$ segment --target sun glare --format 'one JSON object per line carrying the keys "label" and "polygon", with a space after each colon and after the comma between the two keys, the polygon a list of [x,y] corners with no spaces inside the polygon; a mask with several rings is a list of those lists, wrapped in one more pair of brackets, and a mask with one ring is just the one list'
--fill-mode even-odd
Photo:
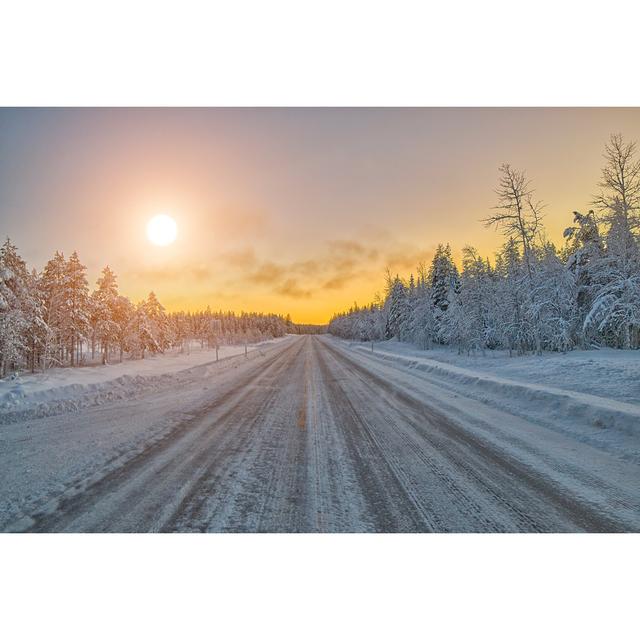
{"label": "sun glare", "polygon": [[159,214],[150,219],[147,225],[147,235],[150,242],[155,245],[160,246],[166,246],[175,241],[177,234],[177,226],[175,220],[166,214]]}

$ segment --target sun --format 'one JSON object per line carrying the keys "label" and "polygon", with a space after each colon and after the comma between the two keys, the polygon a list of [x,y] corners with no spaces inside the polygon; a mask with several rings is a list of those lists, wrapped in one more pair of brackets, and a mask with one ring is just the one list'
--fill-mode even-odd
{"label": "sun", "polygon": [[159,246],[167,246],[175,241],[177,234],[177,226],[175,220],[166,214],[159,214],[150,219],[147,225],[147,237],[152,244]]}

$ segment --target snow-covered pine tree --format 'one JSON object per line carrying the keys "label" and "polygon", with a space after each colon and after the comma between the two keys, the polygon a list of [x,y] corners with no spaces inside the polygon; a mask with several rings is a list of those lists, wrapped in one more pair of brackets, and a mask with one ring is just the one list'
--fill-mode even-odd
{"label": "snow-covered pine tree", "polygon": [[34,269],[28,276],[27,285],[29,294],[25,302],[24,312],[27,323],[26,331],[27,339],[28,365],[31,372],[35,372],[36,367],[44,365],[44,356],[49,334],[49,328],[46,323],[45,319],[46,311],[44,298],[40,283],[41,277]]}
{"label": "snow-covered pine tree", "polygon": [[71,367],[79,363],[82,349],[82,340],[88,338],[90,331],[90,315],[89,292],[85,266],[80,262],[77,252],[74,251],[66,264],[66,279],[63,291],[63,298],[64,302],[62,318],[62,332],[63,338],[68,346]]}
{"label": "snow-covered pine tree", "polygon": [[426,278],[419,275],[415,293],[412,299],[412,304],[410,312],[409,325],[410,340],[419,347],[425,349],[430,349],[436,338],[436,324],[434,308],[431,296],[431,291],[427,283]]}
{"label": "snow-covered pine tree", "polygon": [[124,353],[127,349],[130,337],[129,333],[136,311],[134,306],[129,299],[120,294],[114,304],[113,311],[113,319],[117,328],[116,343],[119,350],[119,359],[122,363]]}
{"label": "snow-covered pine tree", "polygon": [[407,290],[405,285],[397,275],[391,282],[390,289],[385,304],[387,312],[387,322],[385,332],[385,337],[388,338],[396,337],[402,339],[407,326],[408,315]]}
{"label": "snow-covered pine tree", "polygon": [[541,256],[536,266],[534,281],[534,289],[531,297],[532,305],[532,319],[538,323],[538,329],[544,350],[566,351],[574,347],[578,338],[577,333],[579,317],[577,302],[577,288],[575,274],[564,265],[551,243],[545,243],[541,250]]}
{"label": "snow-covered pine tree", "polygon": [[144,299],[136,305],[135,310],[130,319],[127,329],[127,333],[126,350],[132,354],[137,355],[144,360],[146,351],[154,353],[159,351],[159,346],[156,342],[151,324],[146,312],[146,305]]}
{"label": "snow-covered pine tree", "polygon": [[439,244],[434,255],[428,275],[430,287],[431,303],[434,309],[435,327],[435,335],[439,342],[446,342],[446,336],[448,332],[446,325],[447,321],[446,314],[451,296],[459,291],[460,284],[458,271],[452,259],[450,246]]}
{"label": "snow-covered pine tree", "polygon": [[500,344],[511,352],[515,351],[519,354],[525,354],[531,347],[531,330],[527,309],[527,301],[529,281],[518,247],[514,238],[510,238],[496,256],[496,264],[495,268],[498,278],[496,286],[496,299],[497,303],[494,313],[494,319],[500,335]]}
{"label": "snow-covered pine tree", "polygon": [[457,289],[459,285],[459,276],[457,268],[452,260],[450,244],[445,245],[439,244],[432,261],[428,276],[433,306],[443,312],[447,310],[450,292]]}
{"label": "snow-covered pine tree", "polygon": [[146,352],[154,353],[162,352],[169,346],[168,337],[168,321],[163,307],[159,302],[154,292],[150,292],[146,299],[138,303],[130,319],[127,332],[127,350],[138,354],[144,359]]}
{"label": "snow-covered pine tree", "polygon": [[67,268],[65,259],[62,253],[56,251],[53,258],[47,262],[40,279],[40,294],[44,303],[44,319],[48,328],[43,349],[43,358],[42,365],[43,371],[52,364],[62,365],[64,361],[64,353],[63,330],[66,304]]}
{"label": "snow-covered pine tree", "polygon": [[97,281],[97,287],[91,295],[91,321],[93,333],[93,339],[100,342],[103,364],[108,363],[110,347],[117,343],[119,327],[116,320],[116,309],[119,297],[116,276],[110,268],[106,265]]}
{"label": "snow-covered pine tree", "polygon": [[168,322],[164,307],[162,306],[154,292],[152,290],[149,294],[145,303],[145,312],[147,317],[150,321],[155,341],[159,351],[162,352],[171,345]]}
{"label": "snow-covered pine tree", "polygon": [[5,376],[10,368],[17,367],[23,359],[27,350],[27,337],[26,333],[29,323],[26,312],[30,295],[28,288],[28,274],[24,260],[18,255],[16,246],[7,238],[5,242],[0,248],[0,378]]}
{"label": "snow-covered pine tree", "polygon": [[384,339],[384,332],[386,324],[386,320],[383,308],[383,303],[378,294],[377,293],[374,301],[370,306],[368,315],[369,319],[369,339],[375,341],[379,341]]}
{"label": "snow-covered pine tree", "polygon": [[566,268],[573,276],[575,285],[576,307],[576,342],[582,348],[586,348],[591,340],[597,339],[598,334],[596,329],[587,334],[589,327],[585,324],[585,320],[590,311],[597,294],[596,273],[605,254],[604,242],[601,236],[594,211],[590,210],[586,215],[574,210],[574,226],[565,229],[564,236],[567,242],[562,255]]}
{"label": "snow-covered pine tree", "polygon": [[438,341],[443,344],[456,345],[459,354],[464,352],[468,353],[471,349],[470,338],[471,340],[469,318],[463,305],[461,294],[451,290],[448,297],[447,311],[440,314],[438,333]]}
{"label": "snow-covered pine tree", "polygon": [[44,309],[39,287],[39,277],[35,271],[29,272],[24,261],[11,241],[8,238],[0,250],[0,343],[0,371],[2,375],[6,374],[7,366],[15,367],[27,366],[33,371],[39,358],[41,357],[47,328],[44,319]]}
{"label": "snow-covered pine tree", "polygon": [[467,246],[463,248],[463,268],[461,279],[460,294],[454,298],[458,303],[458,313],[462,314],[462,318],[458,319],[457,324],[464,337],[464,348],[468,352],[473,349],[482,351],[496,339],[496,329],[490,323],[491,308],[495,302],[494,282],[489,264],[483,260],[473,247]]}

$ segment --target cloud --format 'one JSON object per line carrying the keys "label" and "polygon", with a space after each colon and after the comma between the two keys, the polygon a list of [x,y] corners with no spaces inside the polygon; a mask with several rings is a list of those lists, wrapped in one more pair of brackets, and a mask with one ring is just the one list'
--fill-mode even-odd
{"label": "cloud", "polygon": [[407,246],[403,250],[399,249],[386,253],[383,258],[384,266],[392,270],[407,271],[405,270],[416,269],[420,262],[429,263],[434,255],[434,250],[421,250],[414,247]]}
{"label": "cloud", "polygon": [[274,291],[281,295],[294,298],[309,298],[312,294],[312,290],[300,287],[297,281],[292,278],[288,278],[281,284],[275,287]]}
{"label": "cloud", "polygon": [[331,254],[345,257],[350,256],[372,260],[376,260],[379,256],[379,250],[375,247],[366,246],[359,242],[355,241],[342,241],[338,240],[329,242],[329,249]]}
{"label": "cloud", "polygon": [[391,237],[367,241],[336,240],[319,247],[312,257],[304,259],[259,261],[251,247],[228,252],[223,255],[223,261],[237,276],[229,281],[229,285],[238,283],[238,278],[244,284],[261,287],[274,293],[292,298],[309,298],[315,293],[341,290],[355,282],[374,279],[382,281],[385,267],[402,274],[415,269],[421,261],[429,262],[433,254],[433,250],[423,250],[415,245],[395,242]]}
{"label": "cloud", "polygon": [[259,263],[250,249],[233,253],[225,254],[226,262],[241,271],[243,280],[255,283],[272,285],[278,283],[291,274],[295,274],[306,277],[310,277],[317,273],[320,264],[314,259],[279,263],[272,261],[266,261]]}
{"label": "cloud", "polygon": [[223,258],[227,264],[229,264],[235,267],[244,268],[255,266],[257,259],[254,250],[250,248],[241,249],[227,252],[223,254]]}
{"label": "cloud", "polygon": [[350,281],[357,277],[357,274],[349,273],[339,274],[335,275],[321,285],[321,288],[327,290],[337,290],[341,289]]}
{"label": "cloud", "polygon": [[247,274],[246,280],[261,284],[272,284],[278,281],[288,273],[289,269],[285,266],[280,265],[274,262],[269,261],[263,263],[260,267]]}
{"label": "cloud", "polygon": [[187,264],[171,268],[167,267],[144,267],[131,271],[126,274],[127,278],[141,280],[150,282],[183,280],[188,279],[198,282],[204,282],[210,280],[213,275],[212,270],[204,264]]}
{"label": "cloud", "polygon": [[303,275],[314,275],[320,268],[319,263],[315,260],[309,259],[309,260],[293,262],[290,267],[292,271],[294,271]]}

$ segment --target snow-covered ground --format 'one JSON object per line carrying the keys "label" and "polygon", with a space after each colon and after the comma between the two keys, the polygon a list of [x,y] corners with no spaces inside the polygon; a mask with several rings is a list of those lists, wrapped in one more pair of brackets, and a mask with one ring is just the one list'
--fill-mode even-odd
{"label": "snow-covered ground", "polygon": [[[446,347],[436,347],[429,350],[421,350],[408,344],[392,340],[374,344],[374,350],[453,365],[477,372],[487,373],[520,382],[533,383],[599,396],[605,398],[640,404],[640,351],[611,349],[607,348],[587,351],[579,350],[562,353],[545,352],[540,356],[531,355],[510,357],[507,351],[487,351],[483,354],[461,355],[454,349]],[[361,347],[371,350],[371,345],[362,343]]]}
{"label": "snow-covered ground", "polygon": [[[114,400],[135,397],[144,391],[172,385],[189,374],[194,368],[212,366],[225,366],[223,361],[244,354],[244,345],[220,346],[217,362],[215,349],[202,348],[198,345],[192,345],[188,352],[173,351],[168,353],[148,356],[144,359],[126,360],[121,363],[73,368],[52,368],[44,373],[24,374],[16,377],[0,380],[0,423],[13,422],[29,418],[55,414],[101,404]],[[252,356],[265,345],[285,340],[286,337],[248,345],[247,350]]]}
{"label": "snow-covered ground", "polygon": [[576,351],[565,354],[512,357],[503,352],[489,352],[485,355],[467,356],[446,348],[423,350],[392,340],[373,344],[373,353],[370,343],[339,341],[349,349],[402,371],[408,371],[459,395],[461,403],[466,398],[506,410],[512,415],[520,416],[558,432],[569,434],[576,439],[619,454],[629,459],[640,460],[640,352],[607,349],[595,351]]}
{"label": "snow-covered ground", "polygon": [[[593,424],[593,413],[573,411],[568,402],[578,403],[577,393],[550,386],[542,392],[529,384],[440,362],[394,353],[394,345],[372,352],[366,347],[327,337],[301,336],[271,344],[250,354],[167,374],[166,384],[114,402],[41,418],[31,418],[0,426],[0,530],[25,531],[640,531],[640,439],[638,430],[613,423]],[[582,393],[581,402],[615,402],[640,416],[639,405]]]}

